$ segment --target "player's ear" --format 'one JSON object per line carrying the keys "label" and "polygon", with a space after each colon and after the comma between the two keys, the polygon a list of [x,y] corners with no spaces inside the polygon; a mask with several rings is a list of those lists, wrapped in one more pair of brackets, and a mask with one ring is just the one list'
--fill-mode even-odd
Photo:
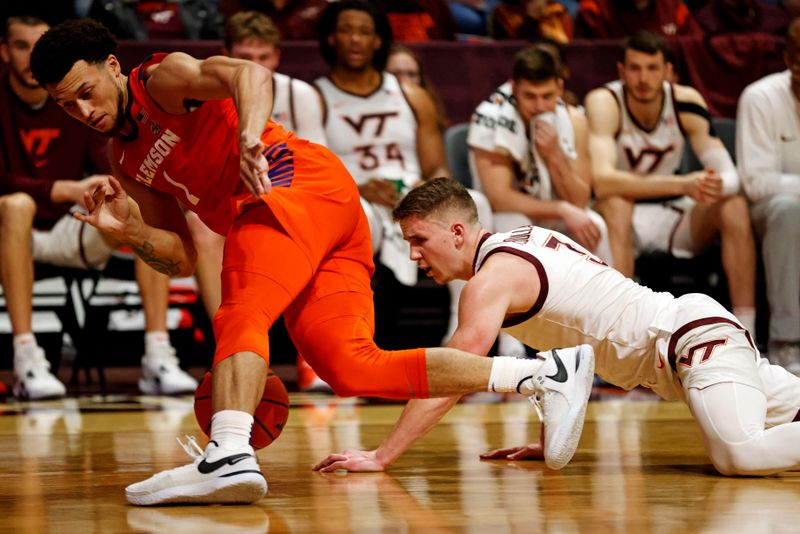
{"label": "player's ear", "polygon": [[116,76],[121,73],[121,66],[118,59],[115,55],[111,54],[106,58],[106,64],[111,71],[112,74]]}
{"label": "player's ear", "polygon": [[463,244],[465,235],[465,228],[462,223],[456,222],[451,225],[450,230],[453,237],[456,246],[459,247]]}

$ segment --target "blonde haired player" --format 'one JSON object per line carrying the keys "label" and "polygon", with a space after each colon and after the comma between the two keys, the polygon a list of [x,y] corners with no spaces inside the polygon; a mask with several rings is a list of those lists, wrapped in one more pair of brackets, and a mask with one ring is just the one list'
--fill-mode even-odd
{"label": "blonde haired player", "polygon": [[[679,399],[687,402],[698,423],[708,453],[716,469],[723,474],[764,475],[800,467],[800,421],[800,379],[760,357],[750,335],[732,314],[706,295],[692,294],[678,298],[643,287],[611,268],[563,233],[530,225],[504,233],[490,234],[477,222],[469,194],[460,184],[448,179],[434,179],[411,191],[393,212],[411,246],[411,256],[427,274],[441,284],[453,279],[469,280],[461,296],[458,327],[450,346],[480,354],[488,351],[501,327],[531,347],[542,349],[590,342],[595,347],[597,375],[610,382],[629,389],[642,384],[666,399]],[[343,469],[354,471],[374,470],[373,458],[395,459],[416,439],[427,433],[458,399],[411,400],[399,421],[376,451],[350,451],[329,456],[315,468],[324,471]],[[490,452],[484,458],[541,458],[541,443]],[[560,365],[548,378],[556,381],[568,371]]]}

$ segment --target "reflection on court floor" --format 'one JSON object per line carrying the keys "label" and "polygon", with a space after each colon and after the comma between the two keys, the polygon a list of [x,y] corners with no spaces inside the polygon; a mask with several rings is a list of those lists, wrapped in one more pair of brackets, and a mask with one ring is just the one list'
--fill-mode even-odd
{"label": "reflection on court floor", "polygon": [[581,444],[572,463],[560,472],[548,470],[541,462],[480,461],[477,456],[484,450],[537,440],[540,425],[528,402],[514,397],[478,395],[458,405],[441,423],[385,473],[320,475],[309,468],[333,450],[376,448],[402,410],[402,406],[315,395],[293,395],[289,423],[278,441],[258,454],[269,483],[269,495],[255,506],[133,508],[125,504],[123,487],[156,471],[190,462],[174,438],[188,434],[201,436],[195,425],[191,398],[89,397],[37,403],[0,404],[0,531],[17,532],[226,532],[559,532],[791,532],[800,522],[800,477],[797,472],[769,478],[727,478],[716,475],[703,450],[694,422],[683,404],[606,395],[591,403]]}

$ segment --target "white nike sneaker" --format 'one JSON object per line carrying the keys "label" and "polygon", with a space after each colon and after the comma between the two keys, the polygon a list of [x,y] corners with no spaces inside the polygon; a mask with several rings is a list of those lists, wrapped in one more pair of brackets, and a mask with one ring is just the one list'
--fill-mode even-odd
{"label": "white nike sneaker", "polygon": [[46,357],[43,349],[37,345],[31,344],[16,349],[14,356],[14,377],[13,394],[18,399],[26,399],[35,400],[64,397],[67,388],[50,372],[50,364]]}
{"label": "white nike sneaker", "polygon": [[210,441],[204,452],[193,437],[187,435],[188,443],[179,442],[184,449],[195,460],[191,464],[158,473],[145,480],[128,486],[125,491],[127,500],[130,504],[144,506],[166,504],[250,504],[264,497],[267,492],[267,482],[261,471],[252,447],[248,445],[236,451],[221,450],[215,441]]}
{"label": "white nike sneaker", "polygon": [[544,427],[544,451],[545,463],[549,468],[557,470],[567,465],[576,451],[580,438],[594,374],[594,353],[591,345],[581,345],[573,348],[555,349],[539,355],[546,358],[542,371],[534,380],[539,384],[538,390],[530,399],[535,407]]}
{"label": "white nike sneaker", "polygon": [[169,345],[165,345],[146,352],[142,359],[142,377],[138,383],[140,391],[146,395],[172,395],[194,393],[199,383],[191,376],[179,367],[179,361],[175,353],[175,349]]}

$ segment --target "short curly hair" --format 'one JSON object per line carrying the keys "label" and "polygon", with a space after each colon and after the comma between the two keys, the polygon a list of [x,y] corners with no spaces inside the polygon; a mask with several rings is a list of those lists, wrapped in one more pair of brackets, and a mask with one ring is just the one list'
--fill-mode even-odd
{"label": "short curly hair", "polygon": [[31,70],[34,77],[42,86],[60,82],[78,61],[83,60],[90,64],[99,64],[106,60],[109,55],[115,53],[117,46],[117,41],[108,29],[97,21],[90,19],[68,20],[57,25],[48,30],[37,42],[32,52],[31,59]]}

